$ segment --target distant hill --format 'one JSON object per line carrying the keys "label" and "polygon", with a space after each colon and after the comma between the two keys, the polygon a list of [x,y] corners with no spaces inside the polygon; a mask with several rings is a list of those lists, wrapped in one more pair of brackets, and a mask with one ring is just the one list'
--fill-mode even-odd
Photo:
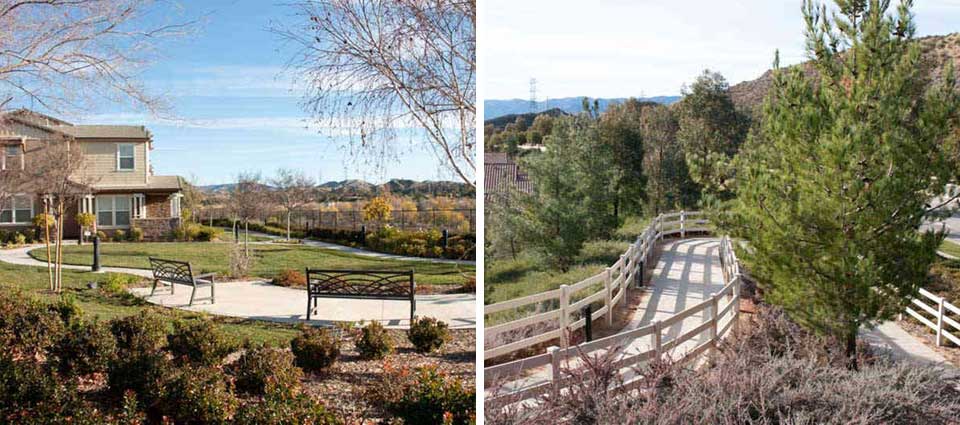
{"label": "distant hill", "polygon": [[[394,179],[379,185],[356,179],[338,181],[330,181],[318,185],[319,190],[325,194],[337,198],[367,198],[386,191],[396,195],[411,196],[437,196],[468,197],[475,196],[475,191],[464,183],[445,181],[418,181],[402,179]],[[227,195],[236,185],[231,183],[203,186],[199,186],[200,190],[206,193],[216,195]]]}
{"label": "distant hill", "polygon": [[570,115],[570,114],[558,108],[551,109],[536,113],[510,114],[491,119],[484,121],[485,126],[489,124],[494,126],[497,130],[501,130],[508,124],[516,122],[517,118],[523,119],[526,123],[527,127],[531,126],[536,117],[540,115],[557,116]]}
{"label": "distant hill", "polygon": [[[504,100],[490,100],[484,100],[484,120],[487,121],[507,115],[517,115],[531,113],[529,100],[518,99]],[[544,111],[558,109],[570,114],[575,114],[582,111],[582,97],[570,97],[566,98],[550,99],[545,101],[537,102],[537,111]],[[657,96],[653,97],[638,98],[638,100],[654,102],[669,105],[679,100],[681,96]],[[628,98],[598,98],[600,111],[604,111],[611,104],[621,103]],[[594,99],[590,98],[591,105]]]}
{"label": "distant hill", "polygon": [[[960,33],[947,34],[949,35],[923,37],[917,40],[921,46],[924,64],[934,79],[939,79],[949,63],[953,63],[956,69],[960,69]],[[738,107],[749,110],[753,110],[761,105],[772,83],[773,73],[769,70],[755,80],[745,81],[730,87],[731,98]],[[796,66],[803,66],[805,73],[812,76],[816,74],[815,68],[808,62]]]}

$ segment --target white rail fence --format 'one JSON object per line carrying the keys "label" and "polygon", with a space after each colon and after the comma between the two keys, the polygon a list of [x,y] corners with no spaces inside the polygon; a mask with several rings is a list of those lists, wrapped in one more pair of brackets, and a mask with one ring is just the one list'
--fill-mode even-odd
{"label": "white rail fence", "polygon": [[[561,347],[549,347],[545,353],[485,368],[485,385],[488,389],[506,382],[521,380],[528,373],[550,365],[550,380],[518,385],[504,392],[505,385],[488,397],[494,402],[527,400],[545,394],[558,395],[572,383],[572,377],[561,375],[561,364],[577,361],[583,353],[616,353],[613,367],[620,372],[625,386],[637,381],[631,375],[635,367],[651,360],[663,358],[664,354],[684,349],[679,358],[673,357],[678,362],[691,361],[706,351],[717,346],[717,342],[738,324],[741,280],[739,265],[729,239],[722,237],[719,251],[725,286],[707,299],[668,318],[645,326],[574,346],[565,346],[567,339],[565,334],[582,327],[585,319],[569,322],[567,316],[586,304],[603,300],[604,305],[593,314],[593,320],[605,317],[611,321],[613,308],[622,299],[627,283],[637,273],[642,273],[642,264],[648,259],[656,242],[665,236],[678,233],[684,238],[687,232],[709,231],[700,213],[683,212],[658,216],[621,258],[605,272],[568,287],[488,306],[485,315],[552,299],[559,299],[559,308],[491,327],[500,332],[545,321],[558,320],[561,325],[556,329],[486,350],[485,358],[495,357],[559,337]],[[666,340],[663,332],[697,314],[701,315],[702,323]],[[582,289],[600,282],[604,283],[603,290],[569,304],[569,288]],[[650,338],[648,347],[629,347],[641,338]],[[684,345],[691,341],[697,343],[693,348]],[[707,332],[706,340],[700,337]]]}
{"label": "white rail fence", "polygon": [[[951,314],[956,315],[960,319],[960,307],[952,304],[941,297],[922,288],[918,291],[922,298],[912,298],[910,307],[905,308],[907,313],[924,325],[932,329],[936,332],[936,342],[937,346],[943,346],[947,340],[948,340],[960,347],[960,322],[950,317]],[[924,300],[928,300],[934,304],[929,306]],[[919,310],[913,308],[915,305]]]}
{"label": "white rail fence", "polygon": [[[667,236],[677,234],[684,238],[688,232],[709,232],[702,212],[682,212],[659,215],[617,261],[603,272],[571,285],[563,285],[558,289],[531,295],[485,306],[484,313],[488,323],[491,315],[509,313],[526,316],[485,328],[484,360],[513,353],[552,340],[559,339],[561,348],[568,348],[568,334],[585,326],[586,319],[578,316],[584,307],[601,302],[603,306],[591,313],[593,321],[605,318],[608,324],[612,324],[614,307],[623,302],[627,285],[634,281],[639,282],[656,242]],[[593,290],[587,294],[582,293]]]}

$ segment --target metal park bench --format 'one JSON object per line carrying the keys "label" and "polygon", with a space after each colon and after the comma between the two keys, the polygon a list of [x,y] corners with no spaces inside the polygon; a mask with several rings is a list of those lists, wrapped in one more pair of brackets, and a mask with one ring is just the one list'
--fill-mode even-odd
{"label": "metal park bench", "polygon": [[308,269],[306,271],[308,295],[307,306],[307,320],[311,320],[313,311],[317,309],[317,299],[322,298],[377,299],[384,300],[409,300],[411,305],[410,312],[410,320],[414,319],[416,308],[414,270],[404,271],[333,270]]}
{"label": "metal park bench", "polygon": [[[195,299],[197,288],[206,287],[210,287],[210,298],[211,304],[215,303],[215,284],[214,277],[215,273],[211,273],[195,276],[193,274],[192,268],[189,262],[161,259],[150,257],[149,259],[154,278],[153,286],[151,292],[151,296],[153,296],[159,282],[165,282],[170,284],[171,296],[175,291],[174,289],[176,284],[188,285],[193,288],[190,299],[189,305],[192,305]],[[198,301],[208,299],[202,297]]]}

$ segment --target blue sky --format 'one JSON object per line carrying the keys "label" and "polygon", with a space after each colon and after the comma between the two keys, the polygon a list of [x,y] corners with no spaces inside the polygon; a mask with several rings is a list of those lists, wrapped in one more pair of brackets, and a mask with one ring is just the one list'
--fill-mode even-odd
{"label": "blue sky", "polygon": [[[775,50],[780,49],[783,64],[799,63],[804,58],[801,11],[802,0],[729,0],[725,1],[597,0],[586,2],[571,0],[483,0],[481,58],[484,75],[480,79],[484,97],[488,99],[529,98],[529,79],[538,79],[538,99],[579,96],[614,97],[676,95],[706,67],[720,72],[732,83],[756,78],[771,66]],[[942,34],[960,31],[960,0],[916,0],[914,8],[919,35]]]}
{"label": "blue sky", "polygon": [[180,21],[202,19],[196,34],[163,42],[159,57],[141,77],[149,90],[168,95],[176,121],[161,120],[122,106],[106,104],[100,109],[67,118],[79,123],[146,125],[154,134],[155,146],[151,158],[156,174],[175,174],[195,178],[200,185],[230,182],[242,170],[259,170],[269,176],[279,167],[298,168],[323,181],[354,178],[377,182],[398,178],[422,180],[453,180],[452,176],[441,167],[430,149],[411,131],[397,146],[395,158],[378,167],[354,158],[343,149],[344,140],[310,125],[308,116],[300,107],[301,96],[290,73],[284,73],[284,66],[295,51],[267,29],[272,26],[298,23],[292,9],[277,2],[252,0],[182,1],[164,5],[166,11],[151,18]]}

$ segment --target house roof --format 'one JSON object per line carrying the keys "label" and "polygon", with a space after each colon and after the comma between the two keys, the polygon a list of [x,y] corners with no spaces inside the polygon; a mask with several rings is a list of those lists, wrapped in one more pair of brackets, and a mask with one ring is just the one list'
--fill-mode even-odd
{"label": "house roof", "polygon": [[150,139],[150,132],[144,126],[126,125],[60,125],[58,126],[47,126],[47,127],[61,132],[79,139],[92,138],[115,139]]}
{"label": "house roof", "polygon": [[508,194],[511,190],[515,190],[525,193],[532,193],[533,189],[532,182],[526,173],[522,171],[512,158],[505,154],[492,152],[484,152],[484,184],[485,194]]}
{"label": "house roof", "polygon": [[182,190],[182,179],[178,176],[150,176],[148,184],[133,186],[128,185],[122,186],[107,186],[93,185],[97,192],[128,192],[149,191],[174,192]]}

